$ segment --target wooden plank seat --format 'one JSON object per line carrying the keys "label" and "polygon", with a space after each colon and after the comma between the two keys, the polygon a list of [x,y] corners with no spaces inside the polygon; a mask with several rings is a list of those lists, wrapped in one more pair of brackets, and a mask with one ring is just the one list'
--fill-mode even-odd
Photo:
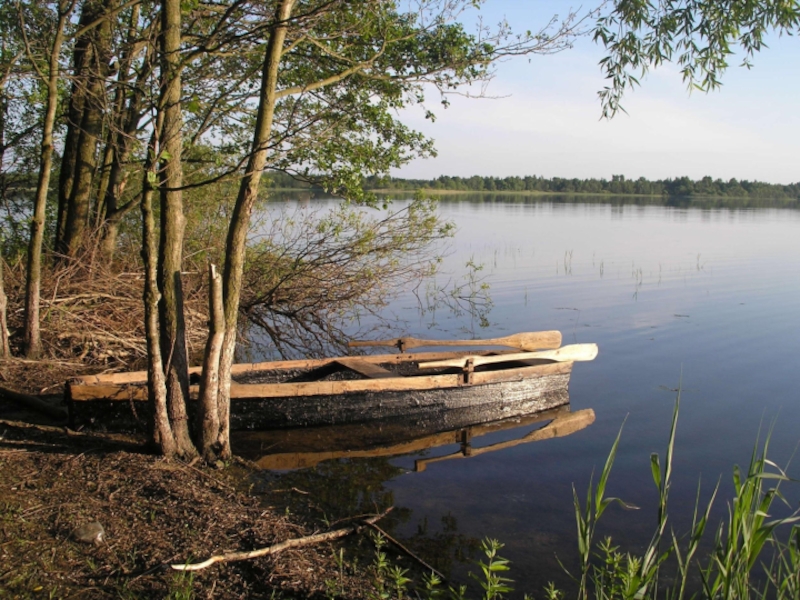
{"label": "wooden plank seat", "polygon": [[375,379],[396,377],[401,376],[376,364],[372,363],[356,358],[342,358],[335,361],[334,362],[348,369],[356,372],[368,378]]}

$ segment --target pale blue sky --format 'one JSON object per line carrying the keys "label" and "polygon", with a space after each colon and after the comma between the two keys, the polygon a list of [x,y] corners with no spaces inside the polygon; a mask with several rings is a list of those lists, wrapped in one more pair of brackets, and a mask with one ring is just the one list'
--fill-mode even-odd
{"label": "pale blue sky", "polygon": [[[501,64],[488,92],[499,99],[467,99],[455,96],[449,109],[438,109],[436,123],[426,122],[417,111],[406,115],[407,122],[435,139],[439,157],[414,162],[395,174],[404,177],[432,178],[441,175],[538,175],[547,177],[610,178],[612,174],[654,179],[680,176],[748,179],[779,183],[800,182],[800,37],[769,38],[769,47],[755,57],[755,67],[748,71],[732,60],[719,92],[689,94],[676,68],[669,64],[649,73],[642,86],[626,97],[624,105],[629,114],[620,114],[611,121],[600,120],[600,106],[596,93],[605,84],[598,64],[604,49],[587,38],[578,40],[574,48],[560,54],[512,60]],[[516,30],[537,29],[554,14],[566,15],[576,4],[559,0],[488,0],[481,11],[486,21],[493,24],[505,15]]]}

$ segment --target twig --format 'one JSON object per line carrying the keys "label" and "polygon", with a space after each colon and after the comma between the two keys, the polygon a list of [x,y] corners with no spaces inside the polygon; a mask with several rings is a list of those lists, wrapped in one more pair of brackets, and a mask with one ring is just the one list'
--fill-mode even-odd
{"label": "twig", "polygon": [[[203,562],[191,564],[174,564],[170,565],[173,570],[182,571],[199,571],[219,562],[231,562],[251,559],[263,556],[276,554],[287,549],[311,545],[344,537],[359,530],[360,526],[355,525],[332,531],[299,538],[290,539],[267,547],[249,551],[227,553],[213,556]],[[390,512],[393,506],[383,512],[363,521],[364,525],[371,525],[380,520]]]}
{"label": "twig", "polygon": [[390,535],[385,531],[374,523],[366,522],[367,525],[376,531],[408,556],[416,561],[426,569],[432,572],[444,582],[448,579],[440,572],[429,564],[416,554]]}
{"label": "twig", "polygon": [[293,488],[285,489],[271,490],[267,493],[275,493],[273,494],[294,492],[303,495],[309,495],[309,492],[300,489],[295,487],[291,487]]}

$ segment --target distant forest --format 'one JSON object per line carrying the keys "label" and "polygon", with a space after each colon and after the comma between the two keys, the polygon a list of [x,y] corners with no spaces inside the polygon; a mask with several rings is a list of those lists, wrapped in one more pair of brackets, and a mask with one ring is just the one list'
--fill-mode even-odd
{"label": "distant forest", "polygon": [[[679,197],[712,197],[782,199],[800,200],[800,182],[784,185],[733,179],[726,181],[704,177],[698,181],[685,177],[652,181],[641,177],[637,179],[627,179],[622,175],[613,175],[611,179],[583,179],[547,178],[535,176],[520,177],[516,176],[502,178],[477,176],[461,177],[441,176],[435,179],[369,178],[365,187],[372,189],[410,190],[423,189],[480,192],[520,192],[574,194],[604,194]],[[273,186],[281,188],[308,188],[309,184],[297,181],[285,174],[276,173],[271,176]]]}

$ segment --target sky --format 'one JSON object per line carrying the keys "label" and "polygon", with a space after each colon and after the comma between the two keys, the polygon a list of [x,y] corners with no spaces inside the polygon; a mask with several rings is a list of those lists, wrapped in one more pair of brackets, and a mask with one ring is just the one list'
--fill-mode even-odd
{"label": "sky", "polygon": [[[451,96],[451,106],[445,110],[430,102],[438,117],[433,124],[418,110],[407,111],[402,120],[435,139],[439,157],[414,161],[393,175],[409,178],[434,178],[440,176],[526,176],[610,179],[612,175],[657,179],[678,177],[753,180],[786,184],[800,181],[800,37],[771,36],[750,71],[738,66],[740,61],[732,59],[719,91],[689,93],[676,66],[668,64],[649,72],[638,89],[627,94],[622,103],[628,114],[619,114],[612,120],[602,120],[597,92],[605,85],[599,63],[605,52],[588,37],[579,39],[572,48],[559,54],[509,60],[501,64],[484,100]],[[565,16],[577,4],[560,0],[488,0],[480,10],[486,23],[496,23],[505,17],[515,30],[539,29],[555,14]],[[587,2],[582,10],[595,7]]]}

